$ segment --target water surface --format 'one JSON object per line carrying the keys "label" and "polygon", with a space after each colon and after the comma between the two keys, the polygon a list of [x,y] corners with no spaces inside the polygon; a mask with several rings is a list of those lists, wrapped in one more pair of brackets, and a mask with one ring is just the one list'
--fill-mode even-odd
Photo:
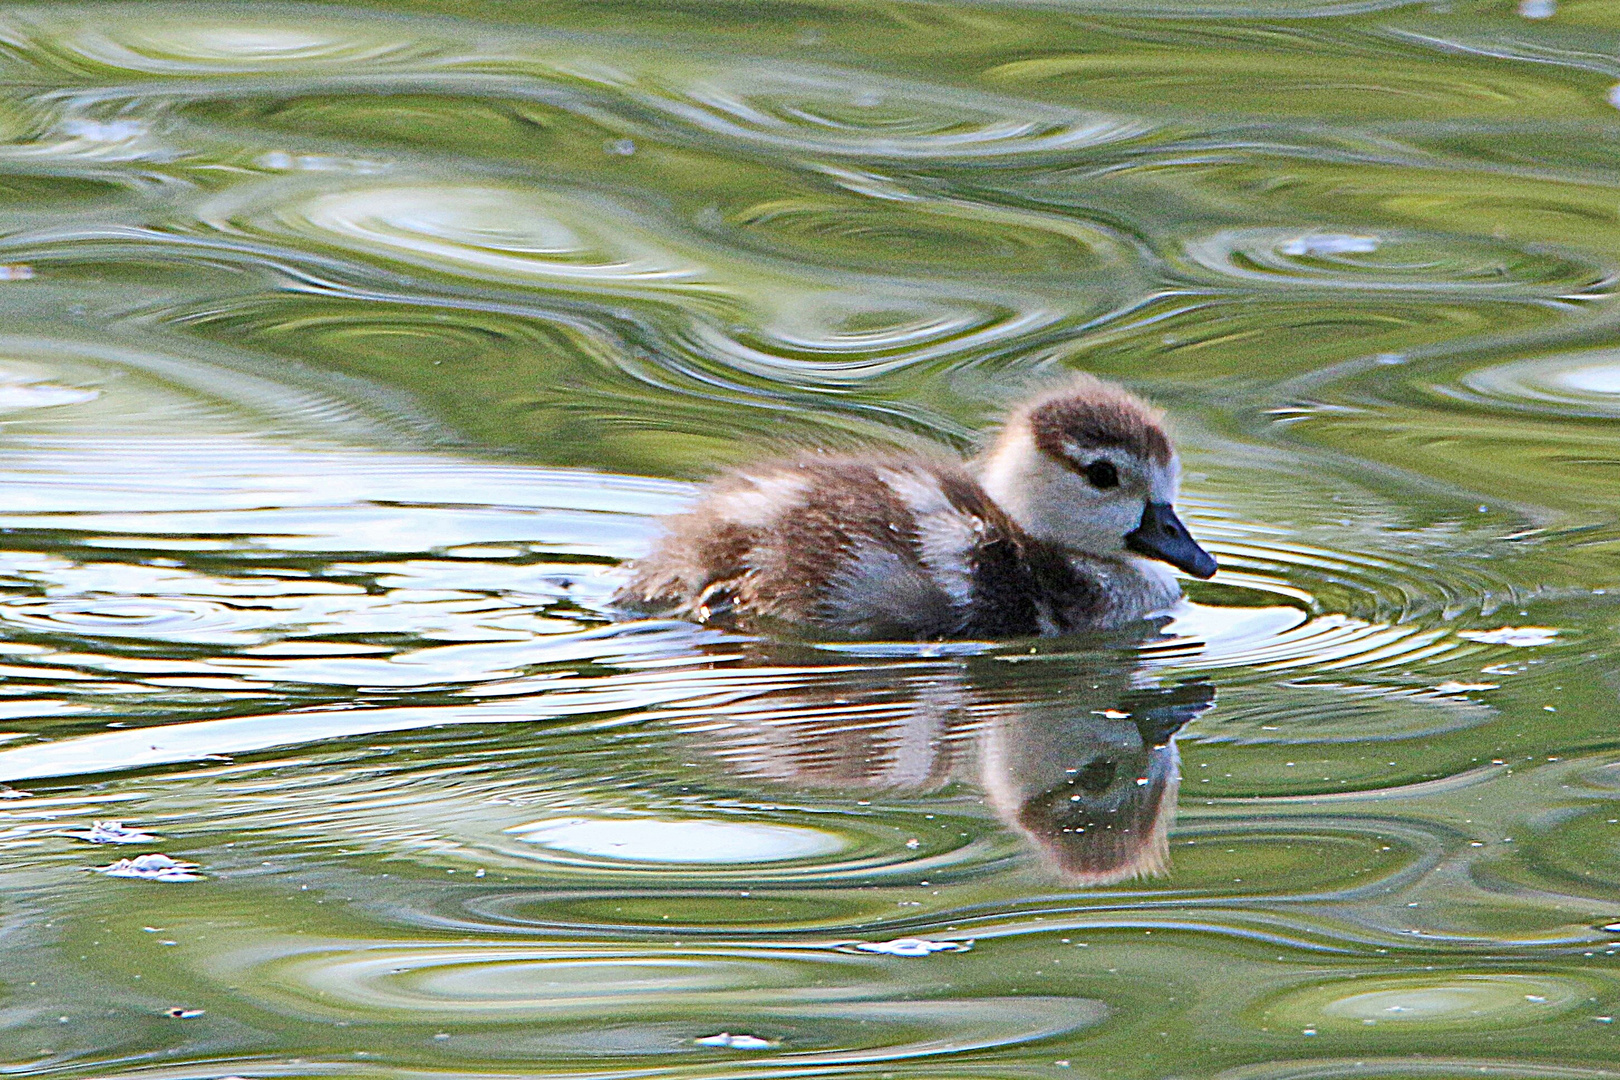
{"label": "water surface", "polygon": [[[1605,0],[801,3],[15,5],[0,13],[0,1066],[17,1077],[819,1077],[1600,1077],[1615,1073],[1620,951],[1620,434],[1620,14]],[[1147,637],[943,645],[774,643],[675,622],[617,622],[607,600],[657,526],[714,468],[789,446],[877,443],[969,449],[1020,385],[1071,368],[1121,379],[1171,409],[1186,464],[1186,518],[1224,568]]]}

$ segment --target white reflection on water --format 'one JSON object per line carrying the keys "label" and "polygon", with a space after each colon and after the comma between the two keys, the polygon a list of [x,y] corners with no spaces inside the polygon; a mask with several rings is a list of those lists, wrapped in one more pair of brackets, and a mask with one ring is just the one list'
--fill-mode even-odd
{"label": "white reflection on water", "polygon": [[845,845],[834,835],[806,828],[711,820],[663,820],[641,817],[614,819],[570,817],[537,821],[507,829],[523,841],[566,852],[637,862],[704,863],[749,863],[799,859],[836,852]]}
{"label": "white reflection on water", "polygon": [[1558,354],[1481,367],[1464,374],[1455,387],[1440,387],[1441,391],[1470,401],[1510,408],[1527,409],[1577,416],[1620,416],[1620,354],[1611,348],[1582,352]]}
{"label": "white reflection on water", "polygon": [[100,394],[96,389],[64,386],[12,376],[8,373],[0,373],[0,411],[7,412],[28,409],[48,408],[57,406],[79,404],[94,400]]}
{"label": "white reflection on water", "polygon": [[1568,387],[1594,394],[1620,395],[1620,365],[1601,367],[1591,367],[1565,372],[1558,380]]}
{"label": "white reflection on water", "polygon": [[63,11],[60,44],[95,64],[158,75],[208,75],[269,70],[331,70],[354,64],[398,63],[432,56],[436,48],[414,33],[397,37],[381,31],[378,23],[333,19],[304,13],[302,18],[248,23],[219,19],[217,11],[198,7],[191,19],[180,20],[167,11],[138,19],[103,16],[92,25],[73,27],[73,13]]}
{"label": "white reflection on water", "polygon": [[1294,256],[1321,256],[1351,253],[1365,254],[1378,251],[1379,239],[1373,236],[1361,236],[1329,233],[1325,234],[1312,234],[1283,243],[1280,248],[1283,254]]}

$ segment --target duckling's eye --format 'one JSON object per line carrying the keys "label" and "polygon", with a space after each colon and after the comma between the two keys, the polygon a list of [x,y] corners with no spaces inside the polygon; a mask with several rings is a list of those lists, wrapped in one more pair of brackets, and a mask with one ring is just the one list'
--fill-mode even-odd
{"label": "duckling's eye", "polygon": [[1120,481],[1117,469],[1114,464],[1108,461],[1099,459],[1091,462],[1083,468],[1083,473],[1087,480],[1095,489],[1110,489],[1119,486]]}

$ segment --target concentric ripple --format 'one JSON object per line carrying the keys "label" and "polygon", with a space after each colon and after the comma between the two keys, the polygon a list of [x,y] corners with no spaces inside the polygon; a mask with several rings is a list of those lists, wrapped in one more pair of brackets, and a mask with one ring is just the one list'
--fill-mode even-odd
{"label": "concentric ripple", "polygon": [[1297,683],[1281,682],[1268,686],[1248,688],[1240,701],[1231,703],[1200,725],[1199,738],[1205,741],[1230,741],[1248,745],[1326,743],[1370,744],[1377,741],[1437,735],[1489,723],[1497,714],[1468,683],[1453,687],[1442,681],[1427,689],[1314,681]]}
{"label": "concentric ripple", "polygon": [[757,330],[735,325],[727,331],[701,323],[690,328],[694,350],[740,372],[792,385],[847,387],[876,381],[931,361],[945,360],[962,352],[1000,348],[1052,325],[1059,314],[1033,302],[1025,309],[998,302],[999,297],[967,298],[922,297],[908,292],[805,290],[772,296],[769,320]]}
{"label": "concentric ripple", "polygon": [[[615,356],[606,327],[560,326],[568,350],[584,352],[592,365],[636,371],[640,381],[660,382],[673,373],[688,377],[701,395],[724,385],[734,396],[755,399],[774,411],[780,398],[810,385],[844,386],[870,382],[928,362],[1006,346],[1049,329],[1065,316],[1041,295],[977,284],[945,293],[891,277],[849,280],[702,251],[661,221],[600,199],[547,188],[438,185],[359,187],[308,197],[270,182],[247,199],[238,194],[208,203],[199,216],[222,233],[253,232],[323,244],[456,277],[580,294],[609,309],[633,297],[659,305],[640,316],[669,324],[671,354],[646,371],[636,357]],[[1107,253],[1097,265],[1119,263],[1117,247],[1104,231],[1074,227],[1075,242]],[[1117,300],[1118,281],[1102,286],[1087,306],[1096,315]],[[203,317],[212,322],[233,317],[211,307]],[[487,317],[452,315],[482,324]]]}
{"label": "concentric ripple", "polygon": [[699,71],[662,69],[662,65],[645,73],[647,91],[637,95],[642,103],[713,135],[781,152],[804,153],[877,161],[945,161],[991,163],[1006,159],[1061,155],[1140,136],[1153,129],[1138,119],[1044,107],[1029,102],[960,93],[951,89],[861,75],[757,65]]}
{"label": "concentric ripple", "polygon": [[1438,391],[1474,404],[1568,416],[1605,417],[1620,416],[1620,351],[1596,350],[1589,352],[1563,354],[1518,361],[1476,369],[1461,376],[1458,387],[1437,386]]}
{"label": "concentric ripple", "polygon": [[440,271],[508,281],[562,286],[672,288],[702,280],[704,268],[655,243],[624,222],[624,211],[557,194],[529,189],[445,186],[359,188],[323,194],[276,211],[279,225],[322,240]]}
{"label": "concentric ripple", "polygon": [[[1113,0],[1104,3],[380,4],[65,3],[0,11],[0,1071],[21,1080],[728,1078],[951,1080],[1120,1075],[1256,1080],[1502,1076],[1600,1080],[1617,1055],[1620,849],[1615,713],[1617,447],[1615,19],[1603,1]],[[717,467],[814,446],[975,446],[1026,385],[1081,369],[1125,382],[1165,407],[1183,462],[1185,520],[1221,566],[1163,618],[1124,633],[1013,641],[826,643],[627,616],[611,599],[633,560]]]}
{"label": "concentric ripple", "polygon": [[114,19],[71,31],[53,41],[53,47],[80,60],[132,72],[162,76],[224,75],[251,72],[314,72],[347,70],[354,64],[386,65],[425,59],[438,51],[436,44],[414,35],[388,35],[378,23],[365,24],[327,18],[277,19],[243,22],[219,19],[217,13],[199,5],[196,19],[180,20],[168,14],[136,20]]}
{"label": "concentric ripple", "polygon": [[774,200],[755,204],[734,213],[732,219],[751,233],[792,250],[840,260],[855,257],[884,264],[905,264],[943,268],[968,265],[977,273],[1078,273],[1128,261],[1122,243],[1106,230],[1092,224],[1054,217],[1047,220],[963,204],[879,201],[824,197]]}
{"label": "concentric ripple", "polygon": [[1413,292],[1443,295],[1498,295],[1522,299],[1558,299],[1589,295],[1610,287],[1614,274],[1577,256],[1470,237],[1400,231],[1367,232],[1262,228],[1226,230],[1187,242],[1184,249],[1189,268],[1252,284],[1368,292]]}
{"label": "concentric ripple", "polygon": [[991,834],[974,815],[936,812],[929,818],[890,805],[880,814],[827,797],[796,801],[801,808],[816,810],[808,823],[778,809],[713,811],[707,816],[658,817],[626,814],[561,814],[508,826],[501,837],[466,837],[471,858],[495,858],[514,868],[535,864],[581,882],[636,879],[692,887],[815,885],[828,882],[901,880],[920,877],[947,881],[1012,855],[1012,843]]}
{"label": "concentric ripple", "polygon": [[[1171,847],[1174,870],[1162,888],[1176,896],[1336,896],[1341,898],[1392,891],[1430,871],[1444,859],[1447,839],[1431,830],[1405,822],[1356,821],[1352,816],[1301,818],[1228,818],[1206,813],[1182,822]],[[1234,877],[1234,866],[1243,867]]]}
{"label": "concentric ripple", "polygon": [[[1180,50],[1167,49],[1149,36],[1123,35],[1116,48],[1068,52],[1042,50],[1043,55],[998,64],[982,73],[993,84],[1039,88],[1088,101],[1154,103],[1162,107],[1197,99],[1216,111],[1298,115],[1302,118],[1400,116],[1431,110],[1452,118],[1552,116],[1579,106],[1579,97],[1563,87],[1498,68],[1459,64],[1439,73],[1419,63],[1406,42],[1347,35],[1339,49],[1324,49],[1315,35],[1242,33],[1229,26],[1207,31],[1195,26],[1178,28],[1183,47],[1202,44],[1199,64],[1182,63]],[[1245,3],[1242,10],[1262,18],[1269,5]]]}
{"label": "concentric ripple", "polygon": [[1402,1030],[1448,1028],[1467,1030],[1513,1029],[1553,1021],[1586,1003],[1600,984],[1565,976],[1498,973],[1484,974],[1461,972],[1449,975],[1385,977],[1338,981],[1294,991],[1271,1002],[1260,1015],[1270,1026],[1324,1031],[1349,1030],[1388,1025]]}
{"label": "concentric ripple", "polygon": [[[795,987],[804,977],[805,956],[785,952],[712,950],[512,947],[504,946],[422,948],[363,946],[355,951],[291,955],[260,967],[255,974],[270,986],[298,997],[300,1006],[331,1014],[405,1015],[421,1022],[473,1015],[492,1020],[537,1020],[624,1011],[659,1001],[681,1008],[689,996],[706,995],[735,1010],[750,997]],[[829,956],[808,958],[816,966],[838,966]]]}
{"label": "concentric ripple", "polygon": [[[762,1046],[807,1064],[891,1061],[1012,1045],[1095,1026],[1110,1010],[1100,1001],[1070,997],[931,998],[911,986],[899,997],[873,969],[873,961],[830,950],[639,948],[556,946],[393,946],[379,943],[348,950],[288,948],[284,956],[227,955],[211,966],[244,982],[248,994],[275,1009],[314,1019],[353,1018],[394,1025],[474,1024],[462,1037],[480,1051],[502,1059],[544,1053],[584,1058],[697,1053],[719,1028],[745,1032]],[[608,1039],[581,1039],[574,1026],[587,1017],[613,1034]],[[522,1025],[504,1031],[490,1025]]]}
{"label": "concentric ripple", "polygon": [[[1291,579],[1237,569],[1223,574],[1223,587],[1237,604],[1187,603],[1176,608],[1161,637],[1147,643],[1143,654],[1149,661],[1196,669],[1248,668],[1276,672],[1302,668],[1327,673],[1363,668],[1393,667],[1441,658],[1467,646],[1452,632],[1434,624],[1436,592],[1449,592],[1457,586],[1437,576],[1392,582],[1374,575],[1407,569],[1342,553],[1299,550],[1280,544],[1267,547],[1214,544],[1217,553],[1237,552],[1295,566]],[[1411,591],[1394,612],[1387,609],[1379,593],[1394,585]]]}
{"label": "concentric ripple", "polygon": [[0,608],[0,619],[36,631],[62,635],[218,643],[262,641],[275,626],[274,622],[255,633],[253,623],[262,621],[222,603],[176,597],[136,597],[105,596],[7,604]]}

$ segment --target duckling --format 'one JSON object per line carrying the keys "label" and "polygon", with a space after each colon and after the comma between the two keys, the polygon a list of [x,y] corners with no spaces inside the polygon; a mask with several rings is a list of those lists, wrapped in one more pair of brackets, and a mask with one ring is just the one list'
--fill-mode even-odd
{"label": "duckling", "polygon": [[693,509],[665,520],[666,533],[615,598],[628,609],[756,630],[776,626],[845,639],[985,639],[1052,635],[1125,626],[1176,602],[1182,590],[1163,562],[1203,579],[1215,574],[1217,563],[1192,537],[1172,509],[1179,488],[1179,461],[1158,411],[1117,385],[1082,375],[1030,397],[1012,410],[983,454],[976,461],[889,452],[858,454],[811,453],[738,469],[717,480]]}

